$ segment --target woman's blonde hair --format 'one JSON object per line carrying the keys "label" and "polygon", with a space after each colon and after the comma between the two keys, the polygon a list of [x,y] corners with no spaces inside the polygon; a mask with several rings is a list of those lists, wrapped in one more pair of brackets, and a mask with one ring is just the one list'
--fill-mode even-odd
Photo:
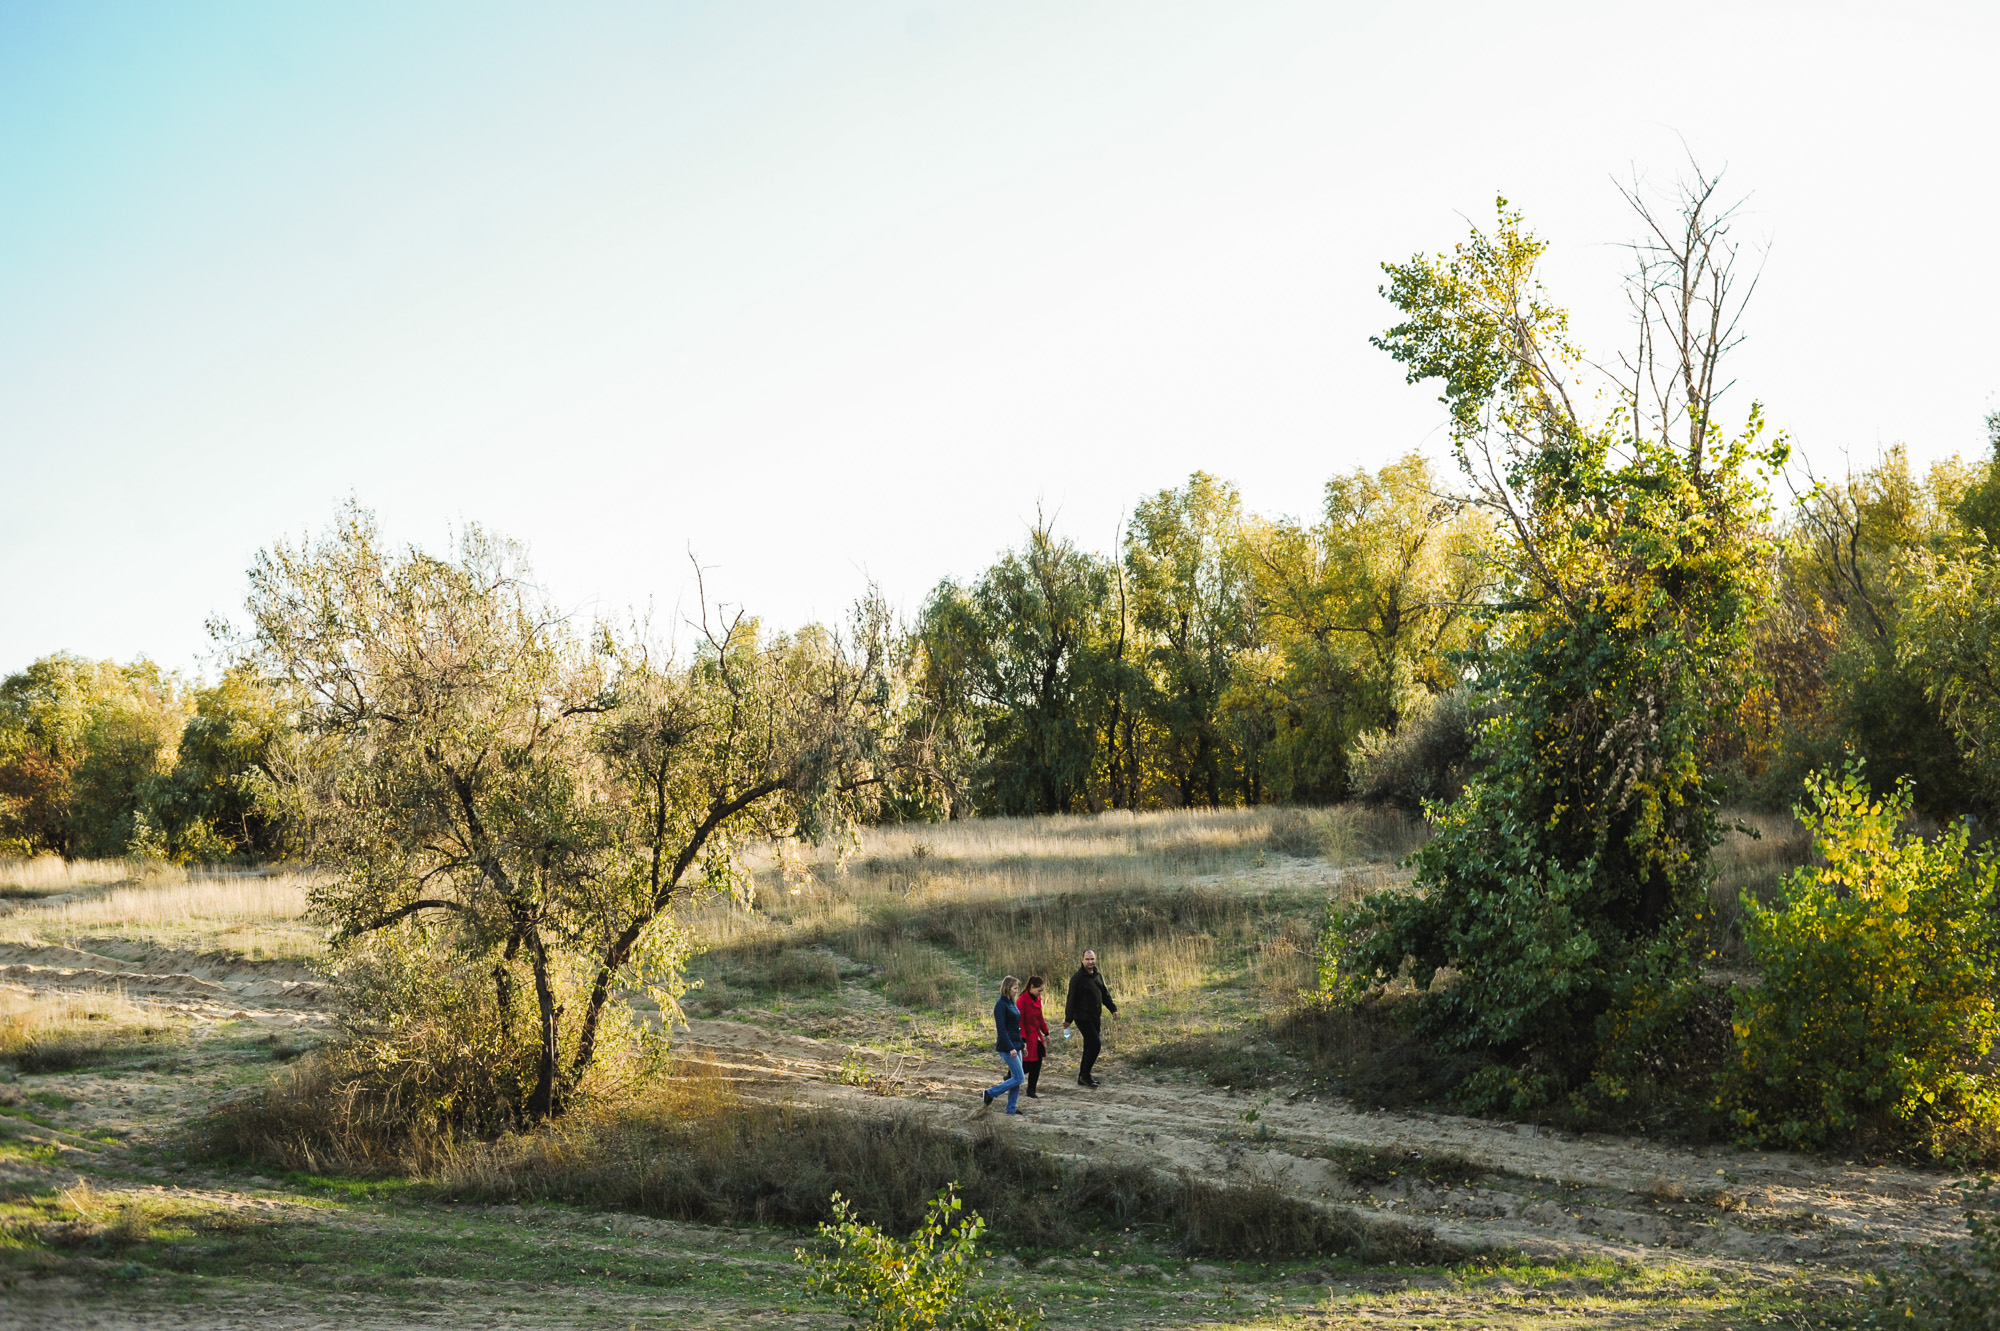
{"label": "woman's blonde hair", "polygon": [[1010,975],[1002,979],[1000,993],[1002,997],[1010,997],[1018,991],[1019,983],[1018,978]]}

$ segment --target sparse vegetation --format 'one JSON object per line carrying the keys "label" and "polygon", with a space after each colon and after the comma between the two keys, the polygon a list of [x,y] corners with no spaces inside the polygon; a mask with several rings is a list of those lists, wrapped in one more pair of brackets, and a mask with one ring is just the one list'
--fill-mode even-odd
{"label": "sparse vegetation", "polygon": [[1873,1295],[1870,1316],[1855,1318],[1856,1324],[1904,1327],[1912,1331],[1984,1331],[2000,1320],[2000,1234],[1990,1180],[1983,1178],[1963,1190],[1967,1239],[1962,1244],[1933,1246],[1916,1253],[1911,1261],[1886,1273]]}
{"label": "sparse vegetation", "polygon": [[65,893],[40,892],[0,919],[0,940],[24,943],[49,943],[113,932],[131,940],[197,952],[218,951],[258,958],[314,958],[324,954],[324,932],[304,919],[308,896],[317,880],[314,875],[292,872],[191,872],[178,866],[128,861],[101,862]]}

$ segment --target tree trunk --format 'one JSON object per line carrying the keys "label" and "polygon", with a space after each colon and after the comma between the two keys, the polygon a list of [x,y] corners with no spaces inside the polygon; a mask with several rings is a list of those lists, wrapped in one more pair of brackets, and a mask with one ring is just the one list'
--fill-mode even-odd
{"label": "tree trunk", "polygon": [[527,1104],[527,1115],[531,1121],[540,1122],[553,1117],[560,1112],[556,1083],[559,1043],[558,1039],[561,1010],[556,1004],[546,950],[537,931],[531,930],[524,936],[531,960],[539,1009],[541,1034],[536,1086]]}

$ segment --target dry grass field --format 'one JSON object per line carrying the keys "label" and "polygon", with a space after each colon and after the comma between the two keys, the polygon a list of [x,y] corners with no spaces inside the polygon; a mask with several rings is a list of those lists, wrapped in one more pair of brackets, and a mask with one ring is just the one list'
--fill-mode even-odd
{"label": "dry grass field", "polygon": [[[704,945],[676,1072],[534,1135],[450,1150],[419,1169],[334,1172],[232,1159],[201,1135],[217,1109],[299,1076],[299,1095],[319,1094],[312,1048],[334,1030],[301,877],[31,862],[0,865],[0,1326],[839,1326],[839,1311],[804,1294],[792,1256],[824,1191],[838,1185],[887,1216],[951,1177],[996,1223],[992,1276],[1061,1327],[1495,1327],[1819,1325],[1901,1244],[1950,1238],[1957,1223],[1946,1178],[1907,1170],[1454,1117],[1435,1106],[1388,1110],[1342,1098],[1314,1046],[1289,1036],[1327,901],[1399,885],[1422,830],[1398,817],[1346,810],[1236,810],[873,829],[842,855],[775,850],[755,862],[755,909],[711,900],[689,916]],[[1083,947],[1097,948],[1120,1005],[1095,1093],[1073,1085],[1073,1054],[1055,1054],[1040,1098],[1017,1120],[980,1112],[978,1088],[992,1079],[987,1009],[1000,976],[1043,972],[1059,992]],[[1777,821],[1724,847],[1718,902],[1770,884],[1804,849]]]}

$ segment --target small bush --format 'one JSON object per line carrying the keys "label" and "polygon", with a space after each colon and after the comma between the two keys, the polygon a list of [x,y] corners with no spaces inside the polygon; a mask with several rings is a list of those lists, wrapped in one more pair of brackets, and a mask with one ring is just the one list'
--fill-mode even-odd
{"label": "small bush", "polygon": [[908,1008],[931,1010],[943,1008],[960,998],[966,990],[964,979],[945,956],[932,948],[917,944],[909,944],[886,952],[882,963],[884,992],[891,1001]]}
{"label": "small bush", "polygon": [[1419,848],[1426,833],[1420,818],[1408,816],[1421,810],[1380,809],[1348,804],[1325,809],[1283,808],[1272,813],[1266,841],[1268,848],[1279,853],[1303,857],[1320,857],[1338,863],[1399,858]]}
{"label": "small bush", "polygon": [[1303,857],[1318,856],[1322,851],[1323,819],[1315,816],[1315,811],[1299,808],[1285,808],[1272,813],[1267,843],[1270,849],[1280,853]]}
{"label": "small bush", "polygon": [[836,1192],[831,1199],[833,1219],[819,1225],[819,1235],[831,1250],[817,1255],[798,1250],[796,1259],[808,1268],[808,1287],[841,1300],[851,1318],[869,1331],[1030,1331],[1043,1320],[1039,1311],[1022,1312],[1002,1295],[976,1293],[972,1287],[985,1223],[976,1212],[964,1215],[955,1187],[949,1185],[933,1198],[911,1238],[902,1241],[860,1221],[847,1201]]}
{"label": "small bush", "polygon": [[833,956],[823,951],[796,949],[787,949],[779,954],[766,973],[765,980],[770,987],[781,992],[822,991],[837,987],[840,977],[838,964]]}
{"label": "small bush", "polygon": [[2000,1033],[1995,987],[2000,985],[1995,910],[2000,869],[1988,855],[1971,852],[1963,825],[1928,841],[1901,829],[1911,813],[1911,792],[1905,783],[1886,799],[1873,798],[1856,765],[1837,778],[1824,773],[1807,782],[1812,808],[1801,811],[1823,864],[1801,868],[1786,879],[1779,902],[1769,908],[1745,895],[1744,942],[1763,979],[1740,997],[1735,1026],[1738,1062],[1725,1078],[1724,1095],[1746,1140],[1811,1148],[1858,1135],[1913,1136],[1935,1153],[1954,1150],[1991,1132],[2000,1117],[2000,1096],[1984,1063]]}

